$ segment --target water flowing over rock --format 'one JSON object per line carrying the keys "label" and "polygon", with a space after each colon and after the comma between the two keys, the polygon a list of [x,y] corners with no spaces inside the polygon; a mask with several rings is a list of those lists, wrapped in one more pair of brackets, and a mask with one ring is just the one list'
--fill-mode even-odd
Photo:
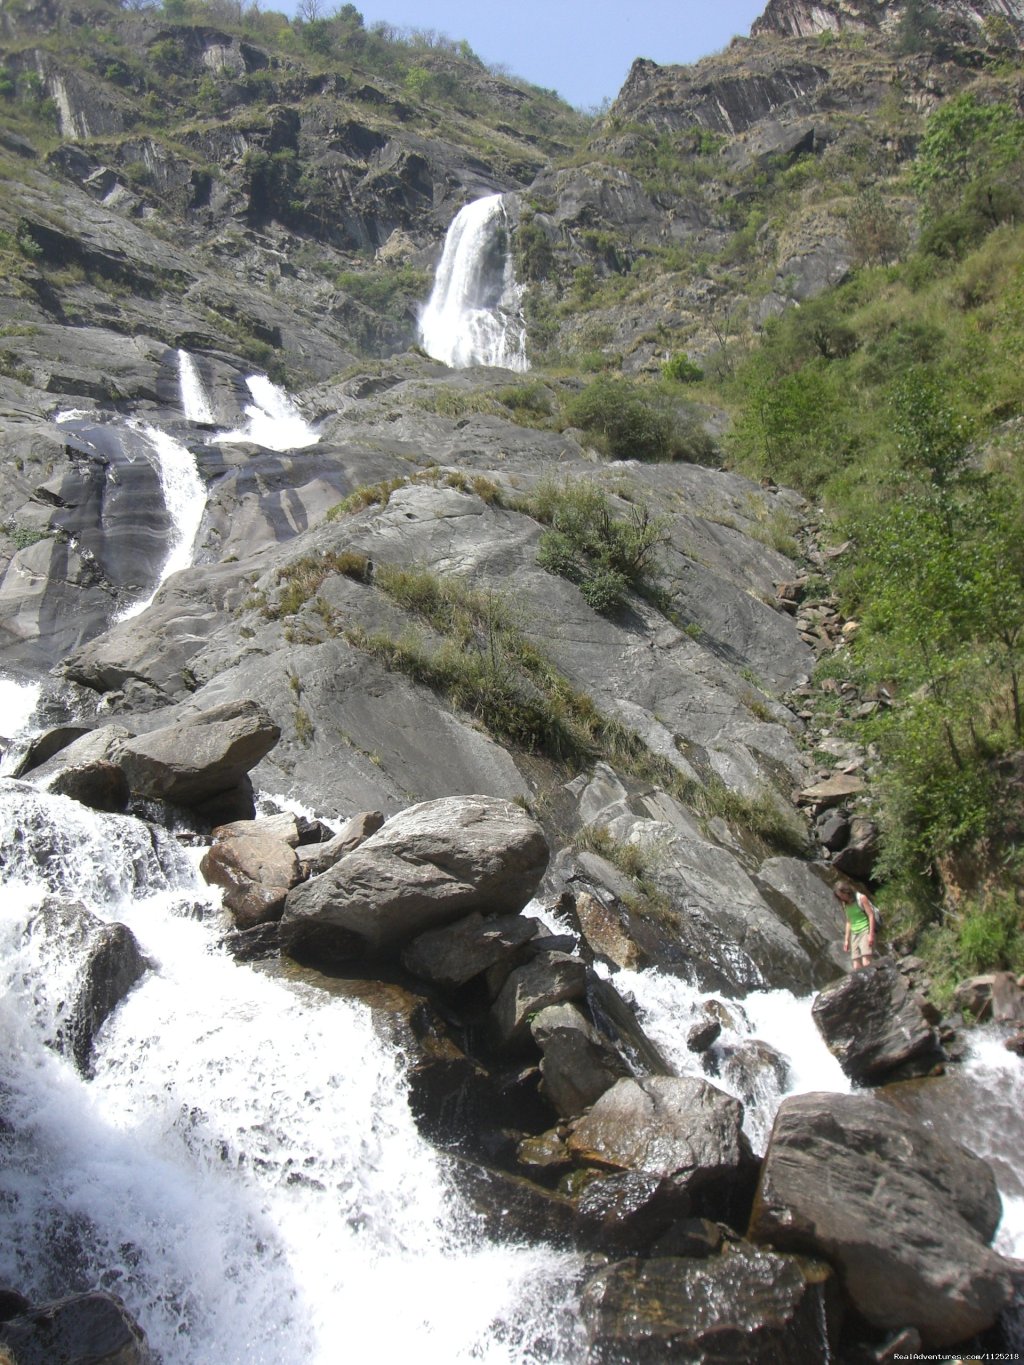
{"label": "water flowing over rock", "polygon": [[528,368],[525,352],[525,330],[508,241],[509,225],[502,195],[492,195],[466,205],[451,223],[433,289],[420,321],[421,342],[428,353],[456,369],[474,365],[497,366],[520,371]]}
{"label": "water flowing over rock", "polygon": [[743,1360],[744,1365],[817,1365],[832,1358],[832,1343],[838,1336],[839,1320],[828,1267],[743,1246],[732,1246],[725,1255],[709,1261],[662,1257],[614,1264],[591,1279],[584,1289],[581,1307],[592,1349],[589,1359],[607,1365],[625,1361],[655,1365],[675,1359],[701,1365]]}
{"label": "water flowing over rock", "polygon": [[88,1362],[92,1365],[153,1365],[154,1360],[141,1329],[116,1296],[100,1292],[73,1295],[50,1303],[32,1306],[0,1323],[0,1344],[13,1352],[13,1365],[57,1365],[66,1362]]}
{"label": "water flowing over rock", "polygon": [[864,1318],[883,1329],[915,1326],[930,1347],[952,1346],[991,1325],[1010,1299],[1008,1265],[988,1246],[1000,1218],[1000,1201],[991,1168],[969,1152],[908,1120],[871,1096],[811,1094],[786,1099],[779,1110],[766,1156],[751,1223],[751,1236],[782,1249],[824,1257],[841,1270],[846,1291]]}
{"label": "water flowing over rock", "polygon": [[[50,977],[46,989],[52,994],[54,978],[64,978],[52,1023],[54,1046],[73,1059],[80,1071],[87,1071],[96,1033],[103,1023],[145,971],[147,965],[132,932],[121,923],[106,924],[79,903],[65,903],[49,899],[25,920],[23,936],[42,963],[42,973]],[[45,992],[40,981],[40,996]]]}

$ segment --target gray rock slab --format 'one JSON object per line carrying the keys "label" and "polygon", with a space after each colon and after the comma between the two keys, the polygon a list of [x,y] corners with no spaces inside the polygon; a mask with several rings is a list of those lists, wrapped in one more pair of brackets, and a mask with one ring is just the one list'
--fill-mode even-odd
{"label": "gray rock slab", "polygon": [[276,744],[281,732],[264,707],[255,701],[247,700],[205,710],[171,726],[156,729],[121,744],[117,758],[134,792],[184,805],[196,804],[234,788]]}

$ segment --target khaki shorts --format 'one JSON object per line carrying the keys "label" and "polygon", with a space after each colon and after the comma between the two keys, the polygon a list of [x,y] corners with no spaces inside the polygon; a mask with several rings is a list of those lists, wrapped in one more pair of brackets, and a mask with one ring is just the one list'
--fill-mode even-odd
{"label": "khaki shorts", "polygon": [[870,928],[851,934],[851,956],[854,960],[870,958],[873,953],[873,945],[870,940]]}

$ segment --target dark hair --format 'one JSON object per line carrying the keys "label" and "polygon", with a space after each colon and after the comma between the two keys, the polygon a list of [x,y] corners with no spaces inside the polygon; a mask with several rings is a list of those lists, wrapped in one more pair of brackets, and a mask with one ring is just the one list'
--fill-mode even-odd
{"label": "dark hair", "polygon": [[848,881],[840,881],[834,888],[834,895],[841,900],[853,900],[855,897],[855,892],[853,887]]}

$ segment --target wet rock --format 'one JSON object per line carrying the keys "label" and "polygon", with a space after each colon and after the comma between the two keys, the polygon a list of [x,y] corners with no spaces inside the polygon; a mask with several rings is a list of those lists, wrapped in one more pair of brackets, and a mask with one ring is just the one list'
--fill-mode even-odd
{"label": "wet rock", "polygon": [[115,763],[103,760],[97,760],[89,764],[65,766],[48,782],[48,790],[55,794],[67,796],[94,810],[110,813],[122,812],[127,809],[131,795],[127,779],[122,769]]}
{"label": "wet rock", "polygon": [[645,1254],[673,1225],[689,1212],[689,1198],[669,1179],[642,1172],[593,1175],[583,1186],[577,1198],[582,1236],[591,1246],[618,1253]]}
{"label": "wet rock", "polygon": [[716,1041],[722,1032],[722,1024],[719,1019],[712,1017],[707,1017],[690,1027],[687,1036],[687,1049],[696,1053],[706,1052]]}
{"label": "wet rock", "polygon": [[715,1072],[746,1105],[767,1094],[777,1096],[784,1092],[789,1083],[790,1075],[788,1060],[773,1047],[759,1039],[751,1039],[739,1045],[716,1050]]}
{"label": "wet rock", "polygon": [[100,1292],[73,1295],[37,1306],[0,1324],[0,1344],[8,1348],[16,1365],[153,1365],[154,1358],[148,1348],[143,1331],[116,1296]]}
{"label": "wet rock", "polygon": [[677,1193],[712,1199],[740,1180],[750,1163],[750,1152],[741,1130],[742,1108],[739,1102],[707,1082],[696,1078],[650,1077],[642,1080],[622,1079],[601,1097],[587,1115],[573,1123],[567,1145],[579,1161],[610,1171],[632,1171],[665,1179]]}
{"label": "wet rock", "polygon": [[95,1038],[104,1021],[142,976],[148,965],[132,932],[123,923],[105,923],[81,904],[48,900],[28,916],[23,931],[24,938],[45,944],[45,956],[52,965],[59,963],[62,977],[61,996],[56,1012],[52,1042],[60,1052],[72,1059],[80,1071],[87,1074]]}
{"label": "wet rock", "polygon": [[530,1020],[530,1031],[542,1054],[540,1092],[562,1120],[577,1117],[621,1078],[629,1074],[628,1068],[618,1053],[574,1005],[568,1003],[543,1008]]}
{"label": "wet rock", "polygon": [[936,1033],[922,1011],[921,1003],[897,968],[891,962],[885,961],[854,972],[822,990],[813,1004],[812,1016],[830,1051],[836,1056],[847,1076],[865,1083],[878,1083],[912,1062],[927,1068],[943,1058]]}
{"label": "wet rock", "polygon": [[597,954],[618,968],[630,970],[641,965],[641,951],[629,933],[624,921],[621,904],[617,902],[608,905],[587,890],[580,890],[574,897],[574,912],[582,934],[593,953]]}
{"label": "wet rock", "polygon": [[288,892],[302,880],[302,869],[294,847],[279,831],[299,837],[292,819],[290,827],[278,817],[275,821],[241,821],[219,827],[216,841],[203,857],[199,868],[207,882],[223,888],[223,904],[232,914],[238,928],[247,929],[266,921],[280,918]]}
{"label": "wet rock", "polygon": [[263,707],[253,700],[220,705],[178,722],[123,742],[117,758],[135,793],[187,806],[196,805],[233,789],[276,744],[281,731]]}
{"label": "wet rock", "polygon": [[839,1337],[835,1294],[829,1289],[829,1268],[745,1246],[728,1247],[722,1255],[696,1261],[674,1257],[618,1262],[589,1280],[581,1298],[581,1313],[590,1346],[589,1360],[602,1365],[679,1360],[701,1365],[740,1360],[746,1365],[816,1365],[832,1357],[833,1344]]}
{"label": "wet rock", "polygon": [[548,860],[547,843],[539,826],[516,804],[487,796],[446,797],[408,808],[326,872],[289,892],[282,921],[293,945],[303,951],[328,951],[344,956],[397,954],[403,945],[422,932],[449,924],[475,911],[490,914],[513,914],[527,904],[542,876]]}
{"label": "wet rock", "polygon": [[867,1095],[807,1094],[786,1099],[779,1110],[768,1147],[751,1223],[750,1237],[786,1250],[824,1257],[841,1271],[845,1289],[857,1310],[874,1326],[890,1330],[913,1325],[932,1349],[955,1344],[990,1326],[1008,1301],[1010,1290],[1006,1261],[988,1248],[1002,1211],[993,1173],[985,1162]]}
{"label": "wet rock", "polygon": [[403,965],[415,975],[447,989],[458,988],[503,962],[509,971],[521,964],[529,954],[528,946],[534,940],[541,926],[538,920],[518,915],[485,917],[476,912],[455,924],[420,935],[402,952]]}
{"label": "wet rock", "polygon": [[577,1212],[574,1201],[554,1191],[544,1189],[526,1178],[453,1155],[452,1170],[459,1189],[479,1217],[483,1229],[489,1237],[568,1246],[576,1242]]}
{"label": "wet rock", "polygon": [[530,1041],[530,1017],[551,1006],[582,999],[586,992],[586,967],[580,959],[557,954],[544,956],[513,970],[509,975],[488,1016],[494,1045],[502,1051],[516,1051]]}

